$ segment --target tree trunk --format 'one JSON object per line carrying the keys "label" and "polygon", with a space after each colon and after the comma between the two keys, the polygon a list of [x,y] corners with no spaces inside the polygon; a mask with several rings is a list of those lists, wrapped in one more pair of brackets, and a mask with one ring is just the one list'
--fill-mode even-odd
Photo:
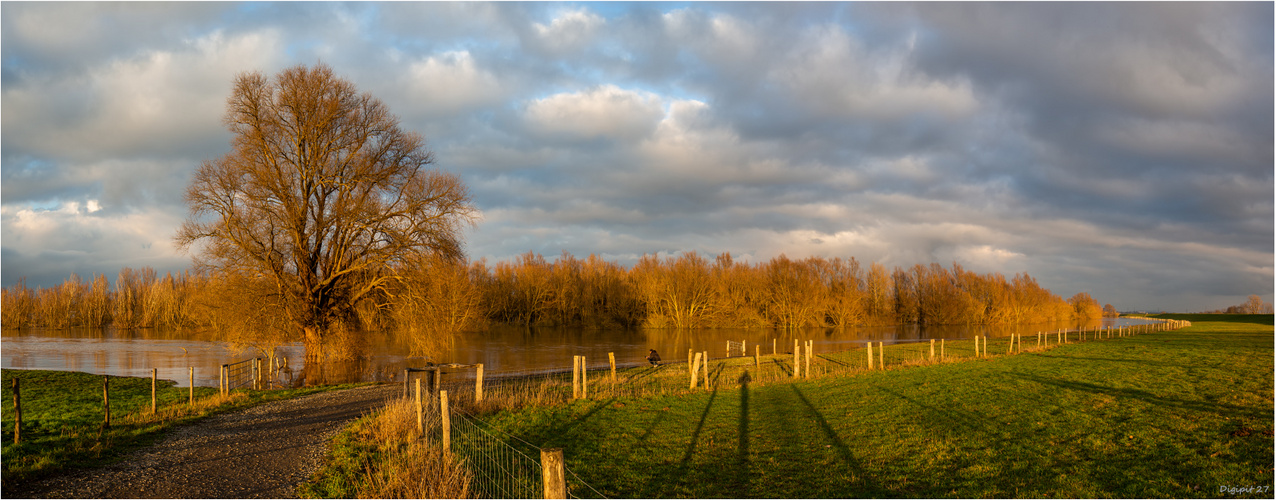
{"label": "tree trunk", "polygon": [[307,326],[303,328],[304,338],[305,357],[308,361],[313,359],[317,360],[323,358],[323,333],[321,329],[315,326]]}

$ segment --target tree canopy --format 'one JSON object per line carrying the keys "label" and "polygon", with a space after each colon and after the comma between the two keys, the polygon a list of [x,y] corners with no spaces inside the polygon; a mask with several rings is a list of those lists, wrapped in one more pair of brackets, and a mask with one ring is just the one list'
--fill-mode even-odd
{"label": "tree canopy", "polygon": [[397,119],[378,98],[359,92],[351,82],[334,76],[332,69],[322,64],[313,67],[295,66],[269,78],[256,71],[236,76],[224,120],[233,135],[231,153],[201,164],[186,192],[190,215],[175,238],[181,249],[199,245],[196,264],[206,270],[269,282],[268,293],[296,332],[302,334],[309,354],[324,341],[325,333],[335,326],[352,324],[358,305],[387,295],[404,262],[425,256],[461,261],[464,257],[461,230],[478,218],[467,189],[457,176],[429,168],[435,159],[420,135],[402,130]]}

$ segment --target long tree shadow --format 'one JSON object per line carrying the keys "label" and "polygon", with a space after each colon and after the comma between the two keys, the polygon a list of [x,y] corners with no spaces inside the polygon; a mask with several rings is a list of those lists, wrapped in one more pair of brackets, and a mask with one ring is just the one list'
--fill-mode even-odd
{"label": "long tree shadow", "polygon": [[[691,459],[696,450],[699,439],[719,391],[715,388],[711,392],[695,428],[692,433],[686,449],[679,463],[678,471],[673,477],[671,482],[675,484],[680,483],[687,475],[690,470],[690,465]],[[643,497],[650,498],[659,498],[658,492],[654,492],[647,488],[655,485],[646,485]]]}
{"label": "long tree shadow", "polygon": [[864,481],[862,489],[854,491],[844,491],[838,492],[857,497],[881,497],[894,496],[891,492],[882,487],[879,483],[869,483],[870,477],[867,473],[861,461],[854,455],[849,447],[823,415],[800,390],[797,384],[792,384],[788,386],[805,408],[807,413],[813,420],[828,440],[846,465],[853,477],[860,478]]}
{"label": "long tree shadow", "polygon": [[1138,400],[1156,406],[1163,406],[1181,410],[1208,413],[1215,413],[1221,416],[1230,416],[1222,410],[1233,412],[1244,412],[1252,409],[1244,406],[1208,401],[1193,401],[1176,398],[1159,396],[1144,390],[1113,387],[1078,381],[1044,377],[1034,374],[1019,372],[1008,372],[1009,375],[1040,384],[1052,386],[1074,391],[1079,391]]}
{"label": "long tree shadow", "polygon": [[737,431],[738,435],[737,456],[735,467],[735,483],[741,488],[740,497],[745,498],[749,497],[752,489],[750,484],[749,433],[749,385],[751,379],[747,368],[739,379],[741,407],[738,422]]}

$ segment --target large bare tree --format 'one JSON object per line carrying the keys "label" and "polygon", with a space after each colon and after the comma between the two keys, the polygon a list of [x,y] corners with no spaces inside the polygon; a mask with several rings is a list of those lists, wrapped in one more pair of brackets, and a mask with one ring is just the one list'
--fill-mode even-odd
{"label": "large bare tree", "polygon": [[185,193],[191,214],[174,239],[183,250],[198,244],[197,264],[204,269],[269,281],[295,333],[302,335],[309,356],[318,354],[330,328],[351,321],[357,304],[384,294],[404,261],[422,254],[462,260],[461,229],[478,218],[467,189],[457,176],[428,168],[434,158],[419,134],[404,131],[380,99],[358,91],[350,81],[337,77],[326,65],[289,67],[271,79],[256,71],[236,76],[224,119],[233,136],[231,153],[202,164]]}

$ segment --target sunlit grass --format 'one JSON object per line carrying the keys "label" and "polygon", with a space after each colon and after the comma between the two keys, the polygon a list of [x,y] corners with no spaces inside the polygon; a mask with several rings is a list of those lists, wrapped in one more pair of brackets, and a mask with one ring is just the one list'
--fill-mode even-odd
{"label": "sunlit grass", "polygon": [[1273,341],[1270,315],[1228,321],[1191,317],[1194,327],[1094,342],[1074,343],[1019,355],[1002,355],[985,360],[881,371],[857,371],[789,383],[747,367],[763,384],[732,376],[720,377],[711,391],[674,391],[651,397],[599,394],[589,400],[492,414],[486,417],[491,424],[542,447],[564,447],[569,468],[607,497],[685,497],[1195,497],[1216,495],[1220,486],[1272,485]]}

